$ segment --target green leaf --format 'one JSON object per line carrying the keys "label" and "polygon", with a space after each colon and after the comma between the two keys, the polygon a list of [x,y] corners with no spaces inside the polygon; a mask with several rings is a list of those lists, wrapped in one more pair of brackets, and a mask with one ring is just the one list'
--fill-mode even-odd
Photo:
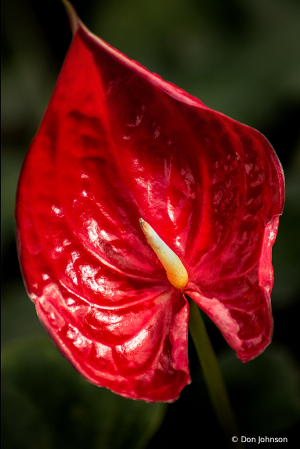
{"label": "green leaf", "polygon": [[3,447],[15,449],[39,448],[72,449],[82,448],[91,449],[142,449],[158,429],[164,417],[167,404],[157,403],[151,404],[140,401],[135,401],[118,396],[105,389],[90,384],[78,374],[60,354],[50,341],[41,339],[6,346],[3,352],[2,374],[3,384]]}

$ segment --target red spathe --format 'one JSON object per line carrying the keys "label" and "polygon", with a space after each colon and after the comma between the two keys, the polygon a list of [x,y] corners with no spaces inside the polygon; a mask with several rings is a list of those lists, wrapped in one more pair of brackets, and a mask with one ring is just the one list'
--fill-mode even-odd
{"label": "red spathe", "polygon": [[[23,167],[19,183],[16,212],[20,261],[29,296],[35,304],[40,319],[61,351],[85,378],[124,396],[149,401],[173,401],[190,380],[187,351],[188,329],[188,304],[185,294],[192,298],[215,323],[241,360],[245,362],[261,353],[271,340],[273,326],[270,302],[273,279],[271,252],[284,202],[284,180],[281,166],[271,146],[260,133],[204,106],[200,101],[132,61],[89,32],[74,15],[75,34],[54,92],[38,132],[32,143]],[[169,283],[164,269],[146,240],[139,224],[141,216],[179,257],[188,271],[189,282],[181,292]]]}

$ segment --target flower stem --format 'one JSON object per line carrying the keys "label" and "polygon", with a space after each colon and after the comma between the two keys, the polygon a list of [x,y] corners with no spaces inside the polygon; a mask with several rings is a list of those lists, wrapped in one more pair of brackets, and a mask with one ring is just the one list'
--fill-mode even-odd
{"label": "flower stem", "polygon": [[[238,431],[233,412],[230,403],[225,384],[219,367],[218,362],[207,333],[201,313],[197,305],[191,300],[189,300],[190,311],[189,326],[189,330],[193,340],[199,359],[210,398],[219,422],[227,438],[229,448],[243,449],[243,445],[240,441],[240,435]],[[236,442],[231,438],[237,437],[238,441]]]}

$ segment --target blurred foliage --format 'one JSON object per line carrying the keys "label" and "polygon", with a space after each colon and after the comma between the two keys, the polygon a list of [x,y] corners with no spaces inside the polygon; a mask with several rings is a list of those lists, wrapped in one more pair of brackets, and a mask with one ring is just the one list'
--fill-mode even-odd
{"label": "blurred foliage", "polygon": [[261,126],[274,117],[287,99],[294,101],[295,95],[300,102],[300,34],[299,30],[300,14],[300,2],[280,0],[253,0],[249,1],[227,0],[179,0],[175,1],[147,0],[111,0],[107,2],[95,2],[96,12],[89,17],[90,26],[94,32],[127,55],[137,60],[148,68],[199,98],[207,105],[251,126]]}
{"label": "blurred foliage", "polygon": [[2,355],[2,409],[3,413],[2,426],[2,444],[5,449],[84,449],[142,449],[160,425],[167,406],[161,402],[152,404],[123,398],[104,388],[98,388],[84,380],[59,353],[51,341],[47,340],[36,340],[7,346]]}
{"label": "blurred foliage", "polygon": [[[299,382],[299,372],[298,363],[294,355],[274,343],[261,356],[246,364],[240,362],[233,351],[227,348],[219,355],[219,364],[225,380],[240,430],[241,434],[247,436],[287,436],[290,444],[284,446],[295,449],[299,448],[298,439],[292,439],[286,430],[294,426],[297,436],[300,411]],[[195,366],[191,371],[193,383],[182,391],[180,400],[170,405],[163,425],[151,442],[149,449],[162,449],[166,447],[195,447],[196,437],[200,447],[207,448],[211,447],[213,442],[216,447],[225,447],[214,412],[212,408],[199,366]],[[184,430],[173,433],[175,421]],[[246,448],[253,446],[247,444]],[[256,443],[253,447],[257,447]]]}
{"label": "blurred foliage", "polygon": [[[285,169],[286,181],[286,203],[273,253],[275,283],[272,295],[275,326],[274,342],[263,355],[246,365],[240,363],[226,346],[220,333],[208,319],[207,324],[214,346],[217,350],[240,426],[245,435],[272,435],[289,436],[289,446],[297,449],[295,423],[299,416],[299,364],[298,341],[300,285],[300,135],[300,0],[85,0],[74,0],[73,4],[88,27],[111,44],[148,68],[196,96],[209,106],[262,131],[274,146]],[[45,333],[36,316],[33,304],[28,300],[20,274],[15,246],[14,204],[18,178],[22,162],[47,105],[71,38],[67,17],[60,0],[2,0],[2,158],[1,175],[2,197],[1,207],[2,309],[2,340],[4,347],[3,417],[5,426],[4,449],[79,447],[92,448],[101,441],[101,449],[109,442],[109,448],[138,447],[139,441],[146,443],[158,427],[163,415],[162,408],[123,399],[87,383],[66,363],[50,342],[38,342]],[[183,390],[180,400],[169,406],[163,425],[147,445],[148,449],[194,444],[195,437],[201,432],[202,447],[210,447],[212,439],[222,447],[222,440],[198,367],[198,361],[190,343],[189,354],[193,384]],[[25,344],[26,337],[32,337],[32,343]]]}
{"label": "blurred foliage", "polygon": [[283,434],[286,429],[299,421],[300,415],[299,376],[298,362],[292,354],[274,344],[268,348],[263,355],[246,364],[241,364],[232,352],[227,352],[218,360],[231,396],[232,404],[238,412],[238,418],[242,435],[253,436],[262,435]]}
{"label": "blurred foliage", "polygon": [[286,170],[286,196],[284,212],[280,220],[280,228],[273,251],[273,263],[275,275],[275,282],[272,294],[272,299],[275,310],[280,310],[289,307],[291,304],[299,301],[300,285],[300,238],[299,234],[300,222],[300,161],[295,160],[295,166]]}

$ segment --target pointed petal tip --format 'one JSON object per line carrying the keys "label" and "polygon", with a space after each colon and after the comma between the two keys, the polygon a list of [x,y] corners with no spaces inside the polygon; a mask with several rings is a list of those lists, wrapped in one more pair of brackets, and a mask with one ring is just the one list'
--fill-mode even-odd
{"label": "pointed petal tip", "polygon": [[80,20],[72,4],[67,0],[61,0],[66,10],[69,20],[72,33],[73,37],[75,35],[79,27],[80,21]]}

